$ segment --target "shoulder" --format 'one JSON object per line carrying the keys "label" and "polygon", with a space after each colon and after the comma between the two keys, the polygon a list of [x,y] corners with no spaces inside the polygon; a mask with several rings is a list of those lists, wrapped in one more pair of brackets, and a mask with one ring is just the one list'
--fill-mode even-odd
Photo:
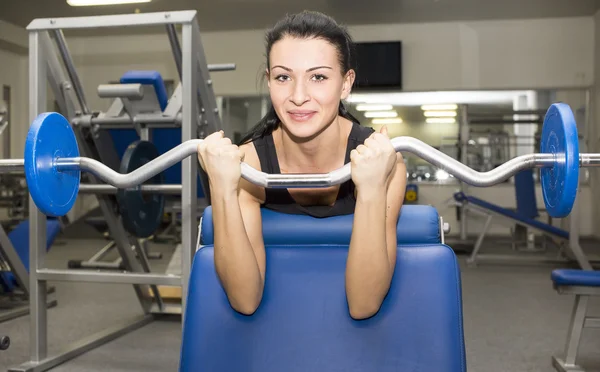
{"label": "shoulder", "polygon": [[357,122],[352,122],[352,128],[350,137],[355,141],[361,144],[375,132],[375,130],[374,129],[370,127],[364,126]]}

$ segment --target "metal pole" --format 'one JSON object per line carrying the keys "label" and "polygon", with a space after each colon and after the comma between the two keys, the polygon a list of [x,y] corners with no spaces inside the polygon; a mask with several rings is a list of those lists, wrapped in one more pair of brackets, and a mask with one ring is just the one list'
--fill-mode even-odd
{"label": "metal pole", "polygon": [[[156,193],[165,194],[180,195],[182,190],[182,185],[142,185],[135,188],[139,189],[142,193]],[[79,194],[116,194],[119,189],[111,185],[95,184],[80,184],[79,189]]]}
{"label": "metal pole", "polygon": [[[468,109],[467,105],[461,105],[460,110],[459,133],[460,143],[459,143],[461,151],[460,162],[467,165],[468,157],[468,144],[469,136]],[[462,242],[466,241],[468,233],[467,229],[468,229],[466,208],[461,207],[460,212],[460,238]],[[466,193],[467,189],[466,183],[462,182],[460,184],[461,188],[461,192]]]}
{"label": "metal pole", "polygon": [[[30,361],[39,362],[47,357],[47,282],[38,279],[37,270],[44,268],[46,255],[46,217],[38,210],[30,195],[29,206],[30,229],[29,234],[30,243],[29,248],[30,262],[29,266],[30,292],[29,300],[30,310]],[[40,39],[42,31],[30,32],[29,39],[29,70],[30,74],[29,87],[29,120],[32,124],[36,117],[46,109],[46,63]]]}
{"label": "metal pole", "polygon": [[82,110],[82,113],[86,115],[91,113],[86,101],[83,88],[81,82],[77,73],[75,69],[74,63],[69,52],[62,30],[58,29],[56,30],[52,30],[53,33],[67,72],[70,78],[73,85],[74,90]]}
{"label": "metal pole", "polygon": [[[182,271],[182,311],[182,325],[185,324],[185,317],[188,289],[188,283],[191,271],[191,265],[196,248],[197,220],[197,187],[198,163],[196,157],[187,157],[182,164],[182,193],[181,197],[182,213],[181,257]],[[183,98],[182,105],[182,143],[197,137],[198,99],[198,55],[197,46],[200,41],[195,39],[195,33],[196,17],[192,22],[183,25],[182,36],[183,49],[182,54],[182,94]]]}
{"label": "metal pole", "polygon": [[177,33],[174,24],[168,24],[165,26],[167,32],[172,51],[175,62],[176,67],[178,71],[178,75],[181,80],[182,76],[182,52],[181,47]]}

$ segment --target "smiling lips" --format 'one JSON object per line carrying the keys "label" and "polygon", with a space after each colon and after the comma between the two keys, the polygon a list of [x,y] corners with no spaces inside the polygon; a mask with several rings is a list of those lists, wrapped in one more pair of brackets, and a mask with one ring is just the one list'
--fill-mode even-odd
{"label": "smiling lips", "polygon": [[302,110],[294,110],[292,111],[288,111],[288,113],[293,120],[296,121],[301,121],[299,122],[310,120],[316,113],[316,111]]}

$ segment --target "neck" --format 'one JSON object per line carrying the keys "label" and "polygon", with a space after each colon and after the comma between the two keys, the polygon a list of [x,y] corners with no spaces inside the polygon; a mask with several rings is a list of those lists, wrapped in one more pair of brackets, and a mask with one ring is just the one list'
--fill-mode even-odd
{"label": "neck", "polygon": [[340,161],[343,162],[346,148],[344,121],[337,115],[332,123],[323,130],[311,138],[305,140],[295,138],[288,132],[284,129],[280,131],[280,139],[282,146],[283,163],[285,164],[285,172],[296,173],[326,173],[338,168],[341,166]]}

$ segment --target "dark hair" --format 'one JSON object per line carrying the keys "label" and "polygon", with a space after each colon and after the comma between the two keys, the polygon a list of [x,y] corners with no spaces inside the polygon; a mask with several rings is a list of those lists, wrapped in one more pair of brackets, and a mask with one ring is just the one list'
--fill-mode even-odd
{"label": "dark hair", "polygon": [[[299,38],[317,38],[326,40],[337,48],[340,64],[343,75],[352,68],[354,60],[354,43],[346,28],[340,25],[332,18],[322,13],[313,11],[306,11],[296,14],[288,15],[276,23],[274,27],[267,32],[265,40],[266,44],[266,58],[267,69],[270,68],[269,61],[270,51],[275,43],[287,36]],[[273,106],[270,104],[266,115],[240,140],[239,145],[249,142],[269,134],[278,127],[280,120]],[[354,122],[359,122],[346,109],[342,102],[340,102],[339,109],[339,115],[348,119]]]}

